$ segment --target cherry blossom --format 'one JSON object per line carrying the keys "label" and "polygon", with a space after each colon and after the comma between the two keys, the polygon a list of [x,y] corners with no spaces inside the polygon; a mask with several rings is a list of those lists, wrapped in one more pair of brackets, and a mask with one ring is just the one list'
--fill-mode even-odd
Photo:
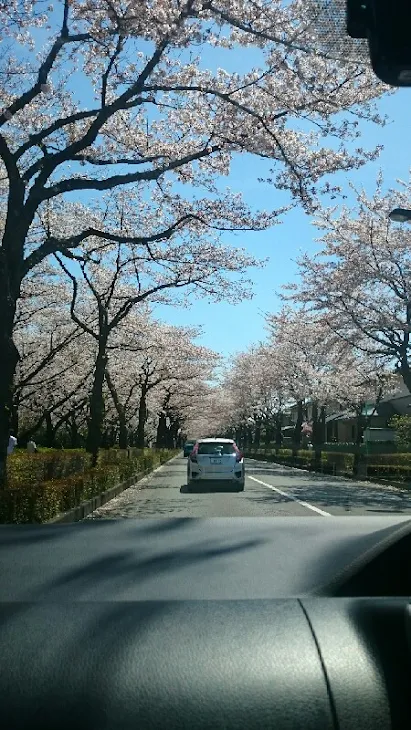
{"label": "cherry blossom", "polygon": [[323,208],[315,222],[321,231],[320,250],[314,256],[302,255],[299,261],[300,280],[295,284],[286,288],[286,298],[303,303],[322,316],[331,331],[356,348],[359,353],[369,354],[373,358],[396,368],[407,386],[411,390],[410,351],[411,311],[411,262],[408,230],[405,226],[392,223],[389,219],[389,212],[396,207],[408,207],[411,195],[411,184],[404,182],[384,193],[383,179],[380,174],[373,196],[369,197],[363,190],[356,191],[356,207]]}
{"label": "cherry blossom", "polygon": [[[284,205],[274,202],[274,210],[253,214],[237,200],[235,221],[227,197],[219,197],[219,178],[229,174],[233,155],[251,154],[267,162],[266,181],[288,192],[290,203],[301,202],[309,209],[314,207],[317,193],[329,173],[361,166],[379,152],[362,149],[356,141],[363,121],[382,123],[373,102],[386,91],[367,65],[327,52],[323,31],[314,29],[312,6],[301,0],[246,1],[210,0],[60,0],[52,10],[40,0],[0,3],[0,29],[8,50],[0,55],[0,200],[2,235],[0,254],[0,305],[2,365],[0,371],[0,481],[4,483],[6,446],[18,352],[13,339],[14,320],[22,282],[29,271],[53,254],[73,256],[80,243],[97,236],[104,241],[114,241],[110,219],[103,229],[95,229],[94,218],[106,220],[104,192],[122,187],[128,192],[137,189],[141,200],[151,201],[156,210],[147,234],[143,225],[129,225],[128,242],[130,246],[167,240],[171,234],[193,233],[194,220],[202,230],[261,229],[275,222]],[[50,209],[73,211],[80,194],[88,201],[90,193],[97,197],[90,204],[90,216],[74,217],[64,236]],[[221,52],[240,47],[246,59],[249,49],[257,53],[242,73],[219,68]],[[204,50],[213,57],[206,66],[201,60]],[[223,262],[231,259],[220,243]],[[127,222],[120,228],[123,237]]]}
{"label": "cherry blossom", "polygon": [[263,432],[266,444],[274,440],[279,447],[285,415],[290,406],[297,406],[297,416],[294,426],[293,442],[296,447],[304,434],[312,439],[318,459],[325,434],[325,418],[327,413],[344,409],[355,412],[357,419],[357,437],[360,443],[366,423],[363,413],[365,404],[370,401],[375,404],[397,388],[396,379],[383,363],[372,355],[361,353],[331,331],[325,319],[302,308],[293,308],[286,306],[278,313],[267,315],[268,338],[266,342],[239,354],[227,369],[220,394],[228,392],[222,424],[245,445],[259,446]]}

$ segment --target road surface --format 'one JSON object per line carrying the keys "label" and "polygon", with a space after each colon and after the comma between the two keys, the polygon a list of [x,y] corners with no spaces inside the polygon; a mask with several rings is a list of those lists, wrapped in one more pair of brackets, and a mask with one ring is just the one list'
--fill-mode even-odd
{"label": "road surface", "polygon": [[221,488],[196,485],[196,492],[188,492],[186,484],[186,459],[179,456],[161,467],[144,479],[89,515],[86,519],[151,518],[164,517],[226,517],[321,516],[328,518],[334,515],[356,515],[411,514],[411,492],[364,482],[356,482],[337,477],[319,475],[266,462],[246,460],[246,480],[244,492],[234,492],[230,486]]}

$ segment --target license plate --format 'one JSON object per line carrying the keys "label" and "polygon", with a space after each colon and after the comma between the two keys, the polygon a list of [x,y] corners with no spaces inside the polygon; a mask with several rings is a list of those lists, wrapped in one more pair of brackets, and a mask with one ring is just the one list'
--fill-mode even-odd
{"label": "license plate", "polygon": [[215,459],[211,459],[211,463],[214,464],[221,464],[223,460],[219,459],[213,458]]}

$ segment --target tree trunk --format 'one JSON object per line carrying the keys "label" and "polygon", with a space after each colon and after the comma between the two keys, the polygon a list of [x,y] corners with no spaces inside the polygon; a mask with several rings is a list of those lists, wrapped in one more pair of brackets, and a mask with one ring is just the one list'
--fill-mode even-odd
{"label": "tree trunk", "polygon": [[321,467],[321,460],[323,440],[322,425],[319,416],[318,402],[314,402],[312,408],[312,441],[314,449],[314,470],[319,471]]}
{"label": "tree trunk", "polygon": [[101,443],[102,435],[102,429],[105,409],[104,408],[103,389],[107,360],[106,350],[107,338],[104,337],[99,340],[99,347],[95,365],[94,378],[90,400],[90,414],[86,444],[86,450],[91,454],[93,467],[97,464],[98,452]]}
{"label": "tree trunk", "polygon": [[5,239],[4,237],[3,246],[0,250],[0,376],[0,489],[6,488],[7,474],[6,466],[7,458],[7,449],[11,427],[13,408],[13,389],[14,377],[19,358],[19,354],[13,339],[13,330],[17,299],[20,291],[19,261],[13,263],[6,254]]}
{"label": "tree trunk", "polygon": [[108,427],[102,430],[100,445],[101,450],[102,449],[108,449],[110,445],[110,435]]}
{"label": "tree trunk", "polygon": [[109,388],[118,417],[119,425],[119,448],[125,450],[128,448],[128,433],[126,417],[124,406],[121,403],[113,381],[107,369],[106,370],[106,381]]}
{"label": "tree trunk", "polygon": [[399,368],[400,373],[404,383],[410,392],[411,394],[411,370],[408,362],[408,358],[409,357],[405,356]]}
{"label": "tree trunk", "polygon": [[119,448],[125,451],[128,447],[128,431],[125,419],[119,419]]}
{"label": "tree trunk", "polygon": [[166,415],[163,411],[159,415],[159,420],[157,428],[157,432],[156,443],[157,448],[164,448],[166,440],[166,433],[167,429],[166,424]]}
{"label": "tree trunk", "polygon": [[301,432],[303,421],[303,401],[299,400],[297,404],[297,418],[296,423],[294,428],[293,441],[293,455],[294,459],[297,455],[297,452],[300,447],[301,443]]}
{"label": "tree trunk", "polygon": [[179,434],[178,434],[180,427],[180,423],[179,418],[171,418],[170,433],[171,441],[172,445],[171,448],[177,448],[179,443]]}
{"label": "tree trunk", "polygon": [[147,405],[146,401],[147,391],[143,386],[141,393],[139,404],[138,416],[137,435],[137,447],[144,448],[145,426],[147,415]]}
{"label": "tree trunk", "polygon": [[276,416],[275,429],[275,438],[276,452],[277,454],[280,447],[281,449],[283,437],[282,432],[283,419],[283,415],[280,411]]}
{"label": "tree trunk", "polygon": [[79,433],[77,423],[73,414],[69,423],[70,444],[70,448],[75,449],[79,448],[80,439],[79,438]]}
{"label": "tree trunk", "polygon": [[362,459],[361,446],[363,441],[363,437],[365,428],[365,420],[362,414],[363,409],[365,404],[361,404],[357,410],[356,425],[356,434],[354,454],[353,470],[353,474],[356,476],[360,474],[362,465]]}
{"label": "tree trunk", "polygon": [[259,448],[261,440],[261,421],[260,419],[256,421],[255,434],[254,441],[256,449],[257,448]]}
{"label": "tree trunk", "polygon": [[45,439],[45,443],[46,447],[51,448],[55,448],[55,439],[56,431],[53,426],[51,414],[49,410],[46,410],[44,419],[45,421],[46,430]]}
{"label": "tree trunk", "polygon": [[109,448],[111,448],[115,447],[117,440],[117,430],[115,426],[112,426],[109,432]]}
{"label": "tree trunk", "polygon": [[322,405],[320,412],[320,423],[322,443],[326,441],[327,436],[326,419],[326,407]]}

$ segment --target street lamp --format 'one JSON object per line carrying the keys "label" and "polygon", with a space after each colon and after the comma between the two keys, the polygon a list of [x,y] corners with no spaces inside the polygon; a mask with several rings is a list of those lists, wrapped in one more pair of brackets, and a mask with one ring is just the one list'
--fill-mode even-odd
{"label": "street lamp", "polygon": [[396,208],[390,212],[389,215],[390,220],[400,223],[411,222],[411,210],[402,208]]}

